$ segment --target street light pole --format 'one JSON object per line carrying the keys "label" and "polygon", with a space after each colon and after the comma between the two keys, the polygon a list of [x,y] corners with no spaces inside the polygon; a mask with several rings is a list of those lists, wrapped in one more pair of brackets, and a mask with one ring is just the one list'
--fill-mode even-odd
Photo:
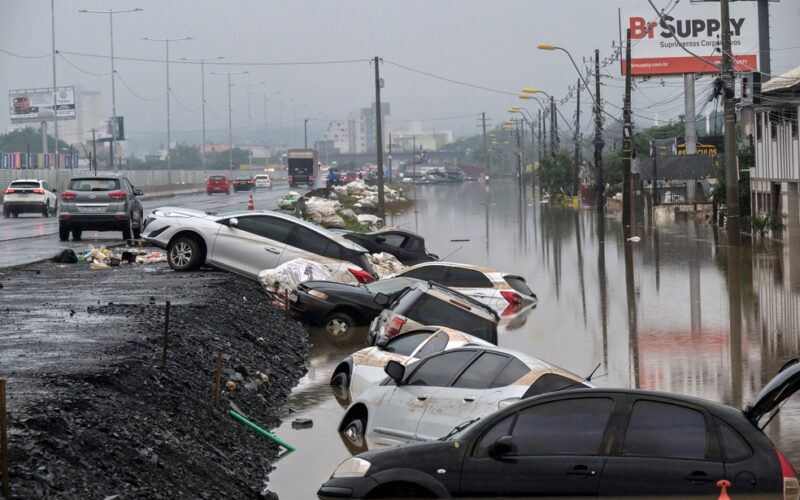
{"label": "street light pole", "polygon": [[[119,10],[91,10],[83,9],[78,11],[79,13],[102,14],[108,14],[109,18],[110,33],[111,77],[112,103],[112,120],[116,120],[117,114],[116,109],[115,86],[115,80],[116,72],[115,68],[114,49],[113,20],[113,14],[139,12],[144,10],[140,8],[133,9]],[[113,129],[110,141],[110,154],[111,168],[113,169],[115,165],[115,157],[114,150],[116,135],[116,131]]]}
{"label": "street light pole", "polygon": [[55,23],[54,0],[51,0],[51,31],[52,53],[52,66],[53,88],[53,101],[54,123],[55,157],[55,165],[56,185],[57,189],[61,189],[59,182],[60,178],[58,145],[59,141],[58,126],[58,98],[56,70],[56,59],[55,36]]}
{"label": "street light pole", "polygon": [[229,170],[233,170],[232,153],[233,149],[232,132],[232,115],[231,86],[232,88],[231,79],[231,75],[237,75],[248,74],[250,71],[244,71],[240,72],[213,72],[210,74],[219,75],[223,75],[227,77],[228,97],[228,110],[229,132]]}
{"label": "street light pole", "polygon": [[306,118],[304,120],[304,149],[308,149],[307,136],[307,125],[309,120],[310,119]]}
{"label": "street light pole", "polygon": [[200,62],[201,70],[201,87],[202,113],[202,149],[201,153],[204,176],[205,178],[207,174],[206,129],[206,109],[205,86],[205,73],[204,66],[206,61],[210,61],[223,59],[222,56],[210,59],[201,58],[195,59],[182,58],[181,61],[196,62]]}
{"label": "street light pole", "polygon": [[171,156],[170,152],[171,146],[171,126],[170,103],[170,95],[171,91],[170,84],[169,61],[169,46],[170,42],[191,40],[191,37],[171,38],[155,38],[145,37],[141,40],[157,42],[164,42],[166,50],[166,106],[167,128],[167,152],[166,152],[168,176],[168,183],[171,183]]}

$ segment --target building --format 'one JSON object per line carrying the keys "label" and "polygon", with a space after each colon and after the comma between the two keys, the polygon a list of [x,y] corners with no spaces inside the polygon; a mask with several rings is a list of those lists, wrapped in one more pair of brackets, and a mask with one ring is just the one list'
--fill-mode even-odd
{"label": "building", "polygon": [[453,142],[453,133],[451,130],[437,131],[427,131],[423,130],[421,122],[418,121],[409,123],[409,130],[405,131],[396,131],[392,133],[392,148],[397,151],[412,152],[416,146],[416,150],[435,151],[440,149],[446,144]]}
{"label": "building", "polygon": [[[335,149],[341,154],[354,154],[376,152],[377,131],[375,103],[368,108],[362,108],[357,112],[350,115],[347,120],[332,121],[323,135],[323,139],[319,143],[332,149],[331,154]],[[383,129],[383,143],[388,146],[388,137],[390,133],[390,103],[381,103],[381,110]]]}
{"label": "building", "polygon": [[800,188],[800,140],[798,136],[798,114],[800,110],[800,67],[762,84],[760,98],[754,95],[754,104],[755,135],[753,139],[755,158],[755,166],[750,173],[752,212],[768,215],[773,223],[794,232],[800,223],[800,203],[798,195]]}

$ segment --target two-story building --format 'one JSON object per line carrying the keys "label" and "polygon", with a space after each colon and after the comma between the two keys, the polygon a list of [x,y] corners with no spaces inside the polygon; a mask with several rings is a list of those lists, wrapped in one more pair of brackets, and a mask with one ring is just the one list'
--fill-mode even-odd
{"label": "two-story building", "polygon": [[800,229],[800,202],[798,194],[800,190],[800,140],[798,136],[798,112],[800,108],[800,67],[777,77],[775,76],[761,87],[760,102],[756,101],[754,105],[755,130],[753,140],[755,156],[755,166],[750,172],[752,214],[768,214],[773,224],[789,229],[790,237]]}

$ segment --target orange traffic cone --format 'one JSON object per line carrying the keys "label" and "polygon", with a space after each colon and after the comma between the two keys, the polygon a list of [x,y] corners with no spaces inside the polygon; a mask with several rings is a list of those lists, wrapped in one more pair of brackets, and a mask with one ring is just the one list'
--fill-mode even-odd
{"label": "orange traffic cone", "polygon": [[249,197],[247,206],[247,210],[254,210],[254,203],[252,193]]}
{"label": "orange traffic cone", "polygon": [[717,487],[721,489],[720,494],[717,500],[731,500],[729,494],[728,496],[727,490],[731,485],[730,481],[724,479],[720,479],[716,484]]}

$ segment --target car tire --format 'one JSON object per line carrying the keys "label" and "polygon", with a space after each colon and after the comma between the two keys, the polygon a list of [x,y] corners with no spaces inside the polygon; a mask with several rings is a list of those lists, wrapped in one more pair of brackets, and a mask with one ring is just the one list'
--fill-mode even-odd
{"label": "car tire", "polygon": [[168,263],[172,269],[179,272],[192,270],[199,267],[201,257],[200,246],[195,239],[187,236],[180,236],[169,244],[167,251],[167,259]]}
{"label": "car tire", "polygon": [[132,239],[132,227],[133,223],[132,221],[132,217],[129,217],[127,223],[126,228],[125,226],[122,230],[122,239],[124,240],[128,240]]}
{"label": "car tire", "polygon": [[82,231],[81,229],[72,229],[71,234],[72,232],[72,237],[74,241],[81,241]]}
{"label": "car tire", "polygon": [[335,398],[343,408],[347,408],[350,402],[350,396],[349,392],[350,378],[349,373],[344,371],[336,374],[331,378],[330,382],[331,390]]}
{"label": "car tire", "polygon": [[68,227],[64,224],[59,224],[59,237],[60,241],[68,241],[69,239],[70,231]]}
{"label": "car tire", "polygon": [[323,321],[323,326],[329,339],[335,343],[346,343],[353,339],[356,324],[351,315],[343,312],[333,312],[326,317]]}
{"label": "car tire", "polygon": [[3,213],[4,218],[9,218],[11,214],[10,210],[6,208],[4,208]]}
{"label": "car tire", "polygon": [[348,445],[348,449],[352,449],[366,451],[367,447],[365,436],[366,426],[366,421],[364,417],[358,416],[352,419],[342,426],[342,434],[352,447]]}
{"label": "car tire", "polygon": [[133,238],[136,239],[140,239],[141,235],[142,227],[142,222],[143,221],[139,220],[137,225],[133,227],[132,232]]}
{"label": "car tire", "polygon": [[50,217],[51,211],[49,200],[46,203],[46,204],[42,211],[42,216],[46,218]]}

